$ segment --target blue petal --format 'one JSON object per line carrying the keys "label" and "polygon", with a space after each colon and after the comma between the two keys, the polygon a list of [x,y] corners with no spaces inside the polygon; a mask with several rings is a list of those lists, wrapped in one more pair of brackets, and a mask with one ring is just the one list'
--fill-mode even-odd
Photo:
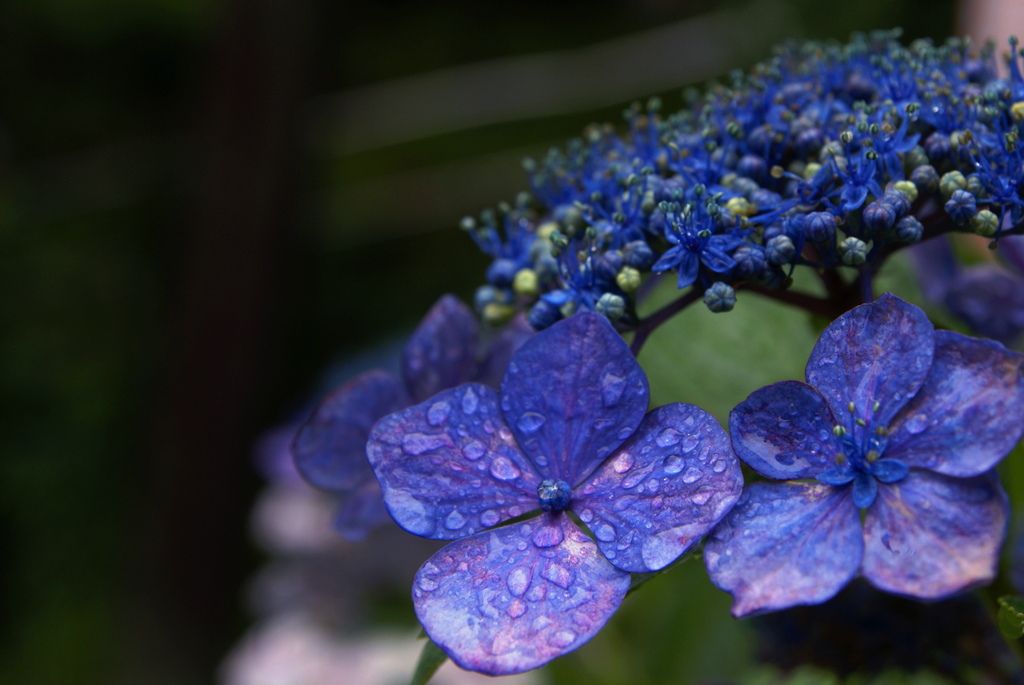
{"label": "blue petal", "polygon": [[601,556],[593,542],[564,514],[551,514],[465,538],[443,548],[421,567],[414,580],[413,599],[416,613],[428,636],[461,667],[490,675],[508,675],[533,669],[581,646],[598,632],[618,607],[630,585],[630,575],[613,567]]}
{"label": "blue petal", "polygon": [[856,476],[855,472],[847,466],[843,467],[835,467],[818,474],[816,478],[820,482],[834,486],[840,486],[845,485],[853,481]]}
{"label": "blue petal", "polygon": [[472,380],[477,366],[477,351],[478,329],[475,317],[469,308],[454,296],[445,295],[435,304],[422,320],[405,347],[402,362],[402,370],[408,392],[414,402],[420,402],[441,391]]}
{"label": "blue petal", "polygon": [[840,451],[833,443],[832,429],[836,423],[828,406],[817,389],[798,381],[783,381],[761,388],[755,392],[731,411],[729,423],[734,450],[741,459],[761,474],[776,480],[814,478],[824,471],[833,467],[836,453]]}
{"label": "blue petal", "polygon": [[696,406],[678,403],[660,407],[647,414],[636,433],[579,488],[570,506],[591,529],[602,552],[618,568],[632,572],[651,572],[665,567],[690,548],[718,522],[738,499],[742,486],[742,474],[726,433],[712,416]]}
{"label": "blue petal", "polygon": [[350,542],[358,542],[365,538],[370,530],[391,520],[384,503],[379,485],[375,479],[366,483],[359,489],[344,499],[333,517],[332,526],[343,538]]}
{"label": "blue petal", "polygon": [[1024,278],[995,264],[987,263],[961,269],[957,278],[950,280],[943,302],[951,312],[965,322],[976,333],[1009,345],[1018,340],[1024,330]]}
{"label": "blue petal", "polygon": [[781,483],[759,482],[746,487],[737,505],[709,535],[704,548],[705,560],[712,583],[734,596],[733,615],[738,617],[801,605],[818,604],[831,598],[857,574],[863,551],[863,536],[858,512],[846,488],[839,489],[819,483]]}
{"label": "blue petal", "polygon": [[423,403],[384,418],[375,425],[367,445],[367,455],[381,486],[388,511],[400,526],[411,533],[437,539],[454,539],[468,535],[539,507],[536,490],[540,480],[529,461],[521,452],[498,410],[496,392],[482,385],[467,384],[444,392]]}
{"label": "blue petal", "polygon": [[[859,306],[847,312],[827,327],[818,340],[808,361],[806,372],[808,382],[819,390],[829,404],[836,418],[844,422],[849,415],[848,404],[853,401],[855,408],[854,415],[876,425],[887,425],[896,414],[914,395],[924,381],[932,362],[934,347],[934,328],[922,310],[886,292],[874,303]],[[872,409],[875,402],[879,404],[878,410]]]}
{"label": "blue petal", "polygon": [[565,481],[574,487],[636,430],[646,411],[649,395],[646,377],[627,346],[605,317],[586,311],[575,315],[537,334],[521,347],[509,365],[501,390],[501,407],[524,452],[531,457],[542,477]]}
{"label": "blue petal", "polygon": [[854,505],[861,509],[865,509],[870,506],[875,501],[878,491],[878,485],[877,481],[872,475],[865,473],[858,473],[853,480],[852,495]]}
{"label": "blue petal", "polygon": [[488,347],[484,358],[476,375],[475,380],[497,390],[506,371],[509,361],[513,355],[535,332],[523,314],[519,314],[501,328]]}
{"label": "blue petal", "polygon": [[683,253],[678,265],[678,274],[677,288],[680,289],[690,286],[696,281],[698,275],[700,262],[699,257],[693,252],[687,251]]}
{"label": "blue petal", "polygon": [[410,402],[398,378],[386,371],[374,370],[360,375],[337,390],[323,400],[297,434],[291,448],[296,467],[302,476],[316,487],[333,492],[350,492],[375,479],[366,459],[366,442],[373,424],[381,417],[399,410]]}
{"label": "blue petal", "polygon": [[882,459],[871,464],[871,475],[882,483],[888,484],[897,482],[905,478],[909,471],[909,467],[906,463],[892,459]]}
{"label": "blue petal", "polygon": [[934,362],[923,387],[899,415],[890,429],[890,440],[885,456],[897,459],[907,464],[958,477],[974,476],[989,470],[1007,454],[1019,440],[1024,429],[1024,381],[1021,374],[1024,355],[1008,350],[996,342],[971,338],[950,331],[936,331],[936,348]]}
{"label": "blue petal", "polygon": [[865,548],[863,570],[865,577],[879,589],[922,599],[939,599],[979,584],[990,582],[996,574],[1000,548],[1005,535],[1009,511],[1008,501],[994,473],[966,479],[955,478],[913,469],[906,478],[898,483],[881,487],[878,500],[867,512],[865,523]]}

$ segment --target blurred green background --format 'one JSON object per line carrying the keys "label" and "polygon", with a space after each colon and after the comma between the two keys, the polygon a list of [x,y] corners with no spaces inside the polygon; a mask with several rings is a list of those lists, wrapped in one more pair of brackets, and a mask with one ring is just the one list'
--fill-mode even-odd
{"label": "blurred green background", "polygon": [[[772,44],[789,37],[846,38],[851,31],[903,26],[907,38],[950,35],[955,15],[952,1],[879,0],[822,4],[814,0],[481,2],[202,0],[5,0],[0,12],[0,418],[0,683],[212,683],[216,665],[247,625],[241,588],[262,557],[249,543],[246,518],[260,483],[251,466],[252,441],[309,392],[324,365],[411,326],[443,291],[470,299],[486,264],[456,222],[526,188],[519,160],[564,142],[592,121],[621,122],[620,111],[635,98],[659,94],[669,112],[681,106],[681,88],[765,58]],[[648,635],[671,663],[649,663],[638,682],[665,682],[692,655],[690,677],[719,677],[709,655],[691,654],[672,617],[729,606],[692,564],[665,580],[702,598],[666,604],[655,591],[635,595],[636,609],[605,630],[594,648],[555,666],[614,678],[636,673],[611,642]],[[660,398],[700,402],[720,415],[766,379],[710,375],[686,381],[652,381]],[[815,335],[809,328],[770,369],[781,378],[800,368]],[[739,317],[722,336],[743,342],[762,329]],[[752,369],[784,341],[762,337]],[[744,653],[730,632],[723,653]]]}

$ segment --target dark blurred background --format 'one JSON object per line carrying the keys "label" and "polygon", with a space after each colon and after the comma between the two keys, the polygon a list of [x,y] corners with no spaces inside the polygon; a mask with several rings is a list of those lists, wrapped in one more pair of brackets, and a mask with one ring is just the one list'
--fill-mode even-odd
{"label": "dark blurred background", "polygon": [[480,2],[476,0],[353,3],[310,0],[4,0],[0,10],[0,426],[0,683],[210,683],[217,663],[247,625],[240,588],[261,559],[248,540],[246,517],[260,482],[251,465],[251,443],[309,393],[324,365],[411,326],[443,291],[470,298],[486,263],[456,222],[526,188],[519,161],[575,136],[590,121],[621,121],[620,111],[636,98],[659,94],[668,112],[681,107],[681,88],[754,63],[785,37],[846,38],[851,31],[903,26],[906,38],[949,36],[957,14],[951,0],[866,0],[823,4],[817,0]]}

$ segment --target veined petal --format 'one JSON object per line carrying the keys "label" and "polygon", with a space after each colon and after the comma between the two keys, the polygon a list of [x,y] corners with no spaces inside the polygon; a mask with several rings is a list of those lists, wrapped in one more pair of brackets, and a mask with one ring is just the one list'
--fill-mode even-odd
{"label": "veined petal", "polygon": [[632,572],[650,572],[664,568],[691,547],[721,519],[738,498],[743,484],[739,463],[732,451],[728,436],[715,419],[705,411],[692,405],[677,403],[656,408],[647,414],[636,433],[590,477],[573,496],[571,507],[592,530],[604,555],[618,568]]}
{"label": "veined petal", "polygon": [[335,492],[349,492],[374,479],[373,473],[366,459],[366,443],[372,427],[377,420],[406,406],[409,401],[401,382],[395,375],[381,370],[371,370],[353,379],[324,399],[296,434],[291,450],[297,470],[311,484],[322,489]]}
{"label": "veined petal", "polygon": [[734,596],[733,615],[737,617],[800,605],[817,604],[830,599],[857,574],[863,551],[863,537],[858,511],[851,500],[850,488],[839,488],[817,483],[780,483],[758,482],[746,487],[738,503],[708,537],[704,549],[706,564],[712,583]]}
{"label": "veined petal", "polygon": [[477,367],[478,326],[472,311],[457,298],[450,294],[441,297],[423,318],[405,347],[402,360],[402,371],[408,392],[413,402],[420,402],[441,391],[472,380]]}
{"label": "veined petal", "polygon": [[431,639],[461,667],[495,676],[513,674],[533,669],[584,644],[599,631],[621,603],[630,584],[630,576],[609,564],[586,535],[564,514],[545,514],[540,517],[464,538],[443,548],[422,566],[414,579],[413,600],[418,618]]}
{"label": "veined petal", "polygon": [[[922,310],[886,292],[876,302],[859,306],[844,314],[826,328],[813,349],[806,368],[807,381],[819,390],[831,407],[836,418],[841,419],[849,415],[848,404],[853,401],[855,407],[854,416],[870,420],[876,425],[886,425],[920,388],[932,363],[934,347],[934,328]],[[875,401],[879,405],[877,411],[873,408]]]}
{"label": "veined petal", "polygon": [[879,589],[922,599],[938,599],[992,580],[996,574],[1000,547],[1005,536],[1009,511],[1008,499],[993,472],[972,478],[955,478],[916,469],[898,483],[880,486],[877,501],[866,513],[863,575]]}
{"label": "veined petal", "polygon": [[454,539],[468,535],[539,507],[536,490],[540,480],[529,461],[520,451],[498,408],[496,392],[480,384],[467,384],[445,391],[425,402],[384,418],[375,425],[367,445],[367,456],[381,486],[388,511],[400,526],[411,533],[437,539]]}
{"label": "veined petal", "polygon": [[839,449],[833,445],[832,429],[836,422],[828,405],[817,389],[798,381],[782,381],[762,388],[754,392],[730,413],[730,430],[733,446],[739,458],[763,475],[776,480],[788,480],[813,478],[835,466],[835,456]]}
{"label": "veined petal", "polygon": [[542,477],[565,481],[574,486],[583,480],[637,428],[646,412],[649,395],[646,376],[627,346],[605,317],[591,312],[581,312],[539,333],[524,344],[510,362],[501,390],[501,408],[522,449],[533,461]]}
{"label": "veined petal", "polygon": [[970,338],[953,332],[936,330],[936,349],[933,363],[924,385],[899,414],[890,428],[890,441],[885,456],[947,475],[962,477],[974,476],[989,470],[1014,448],[1024,430],[1024,379],[1021,374],[1024,355],[1007,349],[994,341]]}

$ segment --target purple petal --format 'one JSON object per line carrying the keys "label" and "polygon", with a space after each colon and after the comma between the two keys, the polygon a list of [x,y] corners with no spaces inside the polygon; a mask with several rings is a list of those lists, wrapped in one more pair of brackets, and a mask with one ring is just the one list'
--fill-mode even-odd
{"label": "purple petal", "polygon": [[618,607],[630,585],[630,575],[613,567],[603,558],[592,541],[564,514],[547,515],[465,538],[443,548],[419,569],[414,582],[413,599],[416,613],[427,634],[461,667],[491,675],[507,675],[534,669],[584,644],[599,631]]}
{"label": "purple petal", "polygon": [[975,332],[985,337],[994,339],[1006,344],[1014,344],[1024,330],[1024,278],[1007,270],[996,264],[987,263],[965,268],[951,284],[945,296],[944,303],[952,313],[965,322]]}
{"label": "purple petal", "polygon": [[836,422],[830,409],[822,396],[815,388],[798,381],[782,381],[762,388],[754,392],[731,412],[729,423],[733,446],[739,458],[763,475],[778,480],[813,478],[835,466],[835,456],[840,450],[833,445],[832,429]]}
{"label": "purple petal", "polygon": [[537,334],[523,345],[512,359],[501,388],[502,409],[524,452],[530,456],[544,477],[565,481],[574,487],[584,479],[636,429],[646,412],[649,396],[646,376],[625,343],[603,315],[583,311]]}
{"label": "purple petal", "polygon": [[878,491],[878,482],[872,475],[865,473],[857,473],[853,481],[852,492],[852,497],[854,505],[860,509],[865,509],[871,505],[876,499]]}
{"label": "purple petal", "polygon": [[[923,382],[931,365],[934,346],[934,328],[922,310],[886,292],[874,303],[856,307],[843,315],[826,328],[813,349],[806,370],[807,381],[820,391],[840,421],[849,416],[848,403],[855,403],[855,416],[877,425],[885,425],[917,391]],[[875,402],[879,403],[878,411],[872,410]]]}
{"label": "purple petal", "polygon": [[402,361],[402,371],[409,394],[414,402],[420,402],[441,391],[472,380],[477,367],[477,344],[479,332],[476,320],[471,310],[453,295],[444,295],[427,313],[406,345]]}
{"label": "purple petal", "polygon": [[660,407],[647,414],[636,433],[581,486],[573,498],[571,507],[592,530],[604,555],[618,568],[632,572],[650,572],[664,568],[691,547],[719,521],[739,497],[743,482],[739,463],[732,451],[728,436],[713,417],[698,407],[678,403]]}
{"label": "purple petal", "polygon": [[1009,510],[1008,500],[993,472],[978,477],[961,479],[913,469],[908,477],[897,483],[880,487],[878,500],[867,512],[865,523],[865,546],[863,572],[866,578],[879,589],[922,599],[937,599],[992,580],[996,573],[1000,547],[1005,536]]}
{"label": "purple petal", "polygon": [[709,536],[704,547],[705,560],[712,583],[734,596],[733,615],[737,617],[800,605],[817,604],[830,599],[857,574],[863,551],[863,536],[858,512],[850,497],[850,488],[839,488],[817,483],[780,483],[758,482],[746,487],[739,502]]}
{"label": "purple petal", "polygon": [[408,405],[408,398],[398,378],[385,371],[373,370],[360,375],[325,398],[298,432],[291,448],[297,469],[308,482],[319,488],[335,492],[349,492],[375,479],[366,459],[366,444],[371,428],[378,419]]}
{"label": "purple petal", "polygon": [[367,455],[381,485],[388,510],[399,525],[411,533],[437,539],[454,539],[468,535],[539,507],[537,488],[540,480],[529,461],[519,450],[498,409],[496,392],[480,384],[467,384],[445,391],[425,402],[383,419],[374,427],[367,444]]}
{"label": "purple petal", "polygon": [[511,357],[535,332],[528,322],[525,315],[519,314],[501,328],[488,347],[485,357],[481,364],[476,376],[475,380],[495,389],[499,388]]}
{"label": "purple petal", "polygon": [[350,542],[358,542],[365,538],[368,532],[374,528],[391,520],[384,503],[380,487],[375,479],[371,479],[351,495],[346,497],[334,516],[332,523],[335,530],[345,539]]}
{"label": "purple petal", "polygon": [[990,469],[1015,447],[1024,429],[1024,382],[1020,373],[1024,356],[992,341],[970,338],[950,331],[936,331],[936,349],[933,365],[923,387],[890,426],[890,442],[884,456],[951,476],[964,477],[977,475]]}

